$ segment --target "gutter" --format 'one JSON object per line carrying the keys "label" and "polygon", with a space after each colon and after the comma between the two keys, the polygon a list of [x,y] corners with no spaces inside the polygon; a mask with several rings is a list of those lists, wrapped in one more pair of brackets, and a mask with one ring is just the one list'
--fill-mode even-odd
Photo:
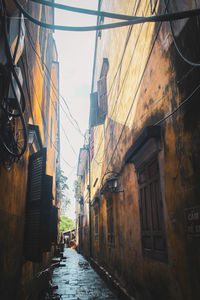
{"label": "gutter", "polygon": [[127,291],[108,271],[101,266],[99,265],[97,261],[90,257],[90,263],[92,266],[99,274],[109,285],[113,291],[119,298],[119,299],[128,300],[136,300],[136,298],[135,298],[128,293]]}

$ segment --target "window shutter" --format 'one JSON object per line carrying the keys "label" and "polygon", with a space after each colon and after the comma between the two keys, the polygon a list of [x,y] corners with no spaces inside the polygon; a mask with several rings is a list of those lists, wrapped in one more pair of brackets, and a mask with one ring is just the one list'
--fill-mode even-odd
{"label": "window shutter", "polygon": [[51,218],[52,200],[53,198],[52,193],[53,177],[48,175],[45,175],[44,177],[43,184],[42,203],[42,209],[41,213],[42,217],[41,224],[42,246],[42,249],[44,252],[52,250],[51,249]]}
{"label": "window shutter", "polygon": [[46,171],[46,149],[42,149],[42,150],[35,153],[31,155],[29,160],[28,175],[28,185],[27,198],[27,202],[30,204],[36,203],[41,201],[42,191],[42,178]]}
{"label": "window shutter", "polygon": [[97,92],[95,93],[90,94],[90,127],[93,127],[99,125],[103,123],[102,118],[100,118],[100,109],[98,103],[98,94]]}
{"label": "window shutter", "polygon": [[113,200],[114,199],[110,198],[106,200],[107,208],[107,225],[108,241],[108,245],[113,247],[115,242],[114,239],[114,227],[113,210]]}
{"label": "window shutter", "polygon": [[41,215],[42,202],[41,204],[42,194],[43,180],[46,169],[46,149],[42,149],[42,150],[30,156],[29,162],[28,175],[27,196],[27,200],[25,220],[25,227],[24,250],[24,254],[27,259],[34,262],[40,262],[42,258],[41,239],[41,225],[42,213]]}
{"label": "window shutter", "polygon": [[99,208],[98,203],[96,206],[95,204],[94,211],[94,221],[95,237],[95,241],[98,241],[99,231]]}
{"label": "window shutter", "polygon": [[161,149],[161,130],[160,126],[148,126],[142,130],[141,133],[127,152],[125,157],[125,161],[134,163],[135,169],[137,173],[138,181],[141,228],[141,235],[143,255],[155,259],[162,261],[167,261],[167,250],[165,232],[164,220],[160,182],[160,176],[158,158],[158,154]]}
{"label": "window shutter", "polygon": [[163,227],[163,213],[161,203],[161,197],[160,186],[159,171],[158,162],[156,158],[138,171],[138,178],[140,197],[141,224],[143,255],[160,260],[166,260],[167,256],[165,238]]}
{"label": "window shutter", "polygon": [[105,121],[105,117],[106,117],[108,111],[107,98],[107,76],[105,75],[100,78],[100,79],[97,83],[98,99],[99,115],[99,119],[103,122]]}
{"label": "window shutter", "polygon": [[25,255],[26,259],[31,261],[34,262],[41,262],[42,258],[42,254],[40,242],[40,229],[41,217],[41,213],[39,208],[33,208],[31,209],[29,208],[26,213],[25,242]]}
{"label": "window shutter", "polygon": [[58,227],[58,208],[55,206],[53,206],[51,212],[51,241],[55,243],[55,244],[57,243]]}

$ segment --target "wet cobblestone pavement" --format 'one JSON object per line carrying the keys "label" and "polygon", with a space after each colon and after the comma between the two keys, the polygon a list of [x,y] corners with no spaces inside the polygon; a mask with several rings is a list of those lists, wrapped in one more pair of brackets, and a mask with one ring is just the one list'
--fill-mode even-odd
{"label": "wet cobblestone pavement", "polygon": [[69,248],[65,248],[64,255],[66,257],[66,261],[64,262],[65,266],[57,268],[53,271],[52,280],[53,285],[58,285],[58,288],[55,292],[63,297],[60,299],[67,300],[117,300],[118,299],[109,289],[104,282],[96,272],[90,265],[88,261],[81,255],[76,252],[76,251]]}

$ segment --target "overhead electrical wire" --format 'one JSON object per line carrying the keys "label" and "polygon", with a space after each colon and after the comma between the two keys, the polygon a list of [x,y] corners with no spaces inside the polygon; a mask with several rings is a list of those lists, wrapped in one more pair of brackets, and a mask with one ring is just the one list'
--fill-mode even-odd
{"label": "overhead electrical wire", "polygon": [[[125,82],[126,76],[127,76],[131,61],[132,61],[134,53],[135,53],[136,47],[139,40],[140,35],[142,30],[143,25],[142,23],[135,43],[135,45],[130,59],[129,64],[124,77],[122,83],[120,90],[118,93],[117,98],[113,106],[113,108],[111,114],[111,115],[108,120],[108,124],[106,128],[106,131],[108,127],[116,108],[117,103],[122,90],[122,88]],[[133,27],[131,25],[130,29],[131,28],[130,32],[128,32],[125,43],[122,55],[116,72],[114,76],[114,78],[111,84],[111,86],[108,92],[108,97],[110,94],[117,76],[117,74],[120,70],[123,60],[128,43],[132,30]],[[99,144],[99,146],[95,154],[94,159],[98,165],[102,163],[102,161],[98,162],[96,159],[98,153],[103,142],[102,135],[101,137],[101,141]],[[139,2],[136,10],[137,11],[139,4]],[[110,140],[111,139],[109,139],[108,144]],[[147,8],[148,10],[148,7]]]}
{"label": "overhead electrical wire", "polygon": [[[113,106],[113,108],[108,120],[108,125],[107,125],[105,130],[107,130],[109,125],[116,110],[116,108],[120,95],[122,91],[122,89],[125,83],[125,81],[127,77],[131,62],[132,62],[133,57],[136,47],[137,43],[139,39],[140,34],[138,34],[138,35],[135,46],[132,53],[127,69],[124,77],[122,81],[122,82],[119,92],[118,90],[117,98]],[[101,141],[97,151],[95,155],[95,159],[97,155],[103,142],[103,139],[101,139]],[[142,25],[141,24],[140,32],[141,34],[142,26]],[[109,139],[107,146],[108,146],[111,139]],[[119,112],[119,109],[116,115],[116,118]],[[108,97],[110,92],[110,90],[108,93]],[[105,138],[105,133],[104,136]],[[96,159],[95,160],[97,163]],[[98,163],[100,163],[99,161]],[[119,69],[120,71],[120,68]]]}
{"label": "overhead electrical wire", "polygon": [[76,129],[79,131],[80,135],[84,137],[84,134],[83,134],[77,121],[72,115],[68,105],[65,99],[61,94],[60,96],[66,106],[68,111],[71,118],[75,123],[77,127]]}
{"label": "overhead electrical wire", "polygon": [[[61,124],[61,127],[65,136],[70,147],[75,155],[77,156],[77,155],[71,143],[63,126]],[[40,58],[39,54],[37,52],[34,48],[31,43],[30,44],[32,49],[35,53],[36,55],[37,53],[37,58]],[[50,76],[49,74],[49,76],[48,80],[51,81],[51,82],[54,86],[55,89],[58,93],[58,89],[55,86]],[[50,73],[46,64],[41,60],[41,61],[45,67],[45,68],[48,72],[50,74]],[[30,41],[29,39],[31,36],[29,31],[28,29],[27,32],[29,36],[28,37],[29,43]],[[40,66],[38,62],[37,63],[38,67],[41,74],[42,75]],[[50,99],[53,105],[53,102],[51,98],[51,97],[50,95]],[[59,100],[57,96],[56,94],[57,100],[58,100]],[[47,84],[45,84],[46,86],[47,88]],[[60,105],[59,101],[58,101],[59,105]],[[66,114],[65,110],[64,111]],[[27,27],[25,28],[27,29]],[[28,65],[27,66],[28,68]],[[73,126],[73,123],[72,124]]]}
{"label": "overhead electrical wire", "polygon": [[[47,126],[46,121],[43,115],[42,109],[38,99],[38,95],[37,95],[35,87],[33,81],[33,77],[32,80],[32,87],[35,94],[36,98],[41,114],[44,126],[45,126],[48,137],[51,139],[50,135],[49,135]],[[56,151],[57,152],[59,153],[61,158],[66,164],[67,165],[71,168],[74,169],[74,167],[73,167],[64,159],[60,153],[60,150],[58,150],[54,142],[52,140],[52,144],[54,148]],[[28,65],[27,67],[29,74],[29,76],[32,77],[30,71],[29,73]]]}
{"label": "overhead electrical wire", "polygon": [[61,124],[61,127],[66,138],[69,145],[73,152],[76,157],[77,157],[77,154],[72,145],[69,139],[63,126]]}
{"label": "overhead electrical wire", "polygon": [[21,31],[22,17],[22,13],[20,13],[19,25],[18,34],[16,45],[14,51],[13,58],[13,62],[15,62],[16,57],[19,44],[21,36]]}
{"label": "overhead electrical wire", "polygon": [[[182,103],[177,109],[165,117],[165,118],[158,122],[159,123],[163,121],[168,118],[178,110],[182,105]],[[192,94],[185,100],[187,101],[183,101],[183,104],[188,101],[191,97],[193,95],[199,87],[197,87],[194,92],[194,93],[192,91]],[[198,64],[194,63],[191,62],[186,60],[186,62],[190,63],[193,67],[198,66]],[[165,5],[167,10],[167,6],[168,2],[167,5],[165,2]],[[97,152],[95,156],[94,158],[96,158],[97,154]],[[98,151],[101,145],[101,142],[100,145],[98,149]],[[99,163],[98,161],[97,163]]]}
{"label": "overhead electrical wire", "polygon": [[[25,98],[22,87],[17,74],[16,71],[13,59],[10,48],[8,35],[7,26],[6,16],[2,17],[4,18],[3,27],[4,25],[4,33],[6,44],[6,53],[10,70],[13,75],[14,78],[19,89],[21,96],[21,106],[20,108],[23,113],[25,110]],[[12,116],[19,116],[19,114],[12,114]],[[17,43],[16,45],[18,48],[19,43]],[[13,51],[16,52],[17,50]],[[12,81],[12,78],[11,79]]]}
{"label": "overhead electrical wire", "polygon": [[[5,40],[6,48],[6,52],[8,63],[10,74],[10,82],[12,90],[14,95],[16,107],[18,112],[17,114],[11,113],[8,111],[3,110],[7,115],[7,124],[10,128],[10,135],[12,135],[11,140],[9,139],[7,142],[7,138],[4,136],[5,132],[2,132],[0,136],[2,143],[7,151],[14,157],[19,159],[25,152],[27,148],[27,135],[25,121],[23,115],[24,110],[25,112],[25,98],[22,87],[15,69],[14,61],[11,52],[8,35],[7,28],[7,22],[5,10],[5,4],[3,1],[4,9],[4,15],[2,18],[4,22],[3,23]],[[22,126],[22,135],[23,133],[22,141],[22,145],[18,139],[19,138],[19,129],[17,126],[19,122],[16,122],[15,118],[19,118]],[[22,102],[18,98],[13,82],[12,73],[20,92]],[[19,41],[18,41],[15,48],[14,52],[15,56],[17,52],[16,46],[18,49]],[[17,130],[18,134],[12,131]],[[5,99],[6,102],[9,99]]]}
{"label": "overhead electrical wire", "polygon": [[[106,167],[106,172],[113,158],[115,152],[118,146],[120,140],[122,136],[123,132],[125,128],[126,123],[129,117],[131,110],[133,106],[134,100],[136,96],[143,78],[147,65],[150,59],[151,54],[160,30],[162,22],[160,25],[152,46],[149,56],[146,63],[145,68],[143,72],[142,76],[135,95],[132,103],[127,116],[123,127],[121,132],[114,149],[110,159]],[[167,115],[162,119],[157,122],[152,126],[154,126],[158,125],[166,120],[178,111],[182,106],[188,102],[197,91],[199,91],[200,87],[200,85],[198,85],[184,101],[179,105],[178,106],[177,108]]]}
{"label": "overhead electrical wire", "polygon": [[179,104],[176,109],[175,108],[172,112],[167,115],[162,119],[157,122],[152,126],[154,126],[158,125],[166,120],[178,111],[183,105],[187,103],[198,90],[200,90],[200,83],[191,93],[187,98],[186,96],[186,99]]}
{"label": "overhead electrical wire", "polygon": [[154,22],[161,22],[177,20],[183,19],[200,15],[200,9],[196,9],[179,12],[173,13],[154,16],[148,17],[134,17],[134,19],[123,22],[112,23],[108,24],[93,26],[85,26],[81,27],[67,26],[48,24],[40,21],[31,16],[24,8],[18,0],[13,0],[13,1],[18,8],[29,20],[37,25],[53,30],[71,31],[75,32],[88,31],[100,30],[116,28],[131,25],[143,23]]}
{"label": "overhead electrical wire", "polygon": [[[23,57],[22,55],[22,65],[21,63],[23,70],[24,74],[25,84],[27,92],[29,104],[31,115],[33,122],[33,124],[35,124],[35,120],[34,119],[32,105],[31,101],[30,88],[29,82],[27,74],[27,69],[25,68],[25,64],[26,62],[26,66],[28,66],[27,55],[25,55],[25,62]],[[24,50],[26,53],[26,43],[24,46]]]}
{"label": "overhead electrical wire", "polygon": [[57,8],[62,10],[69,11],[77,13],[81,13],[84,14],[97,16],[110,18],[114,19],[129,20],[133,20],[137,17],[135,17],[127,15],[113,13],[107,12],[81,8],[60,4],[54,2],[50,2],[43,0],[31,0],[31,2],[33,2],[45,5],[53,8]]}
{"label": "overhead electrical wire", "polygon": [[[78,131],[81,136],[84,136],[77,121],[73,116],[67,103],[67,102],[64,97],[63,97],[55,86],[54,82],[52,81],[50,72],[47,66],[44,61],[43,61],[38,53],[35,48],[31,39],[31,35],[29,31],[28,26],[26,26],[27,36],[32,49],[38,58],[39,59],[40,59],[47,72],[46,77],[48,73],[48,79],[50,82],[52,89],[53,89],[57,99],[58,99],[58,96],[56,95],[55,92],[59,94],[60,97],[63,101],[66,106],[67,110],[68,110],[69,116],[68,115],[60,102],[61,101],[58,101],[59,105],[67,117],[67,118],[74,128]],[[39,66],[40,73],[42,72]],[[69,117],[70,115],[70,119]]]}
{"label": "overhead electrical wire", "polygon": [[[173,28],[171,19],[169,22],[170,31],[174,44],[175,47],[178,53],[183,60],[188,64],[195,67],[200,67],[200,63],[195,62],[191,61],[187,58],[184,56],[177,43]],[[166,6],[168,6],[165,1],[166,0],[163,0],[166,8],[167,13],[169,14],[168,7]]]}
{"label": "overhead electrical wire", "polygon": [[138,85],[134,96],[130,107],[127,115],[123,126],[120,134],[113,151],[110,159],[106,167],[106,173],[108,170],[108,168],[112,160],[116,150],[122,137],[123,133],[125,129],[126,124],[128,120],[132,109],[136,98],[138,93],[143,79],[149,62],[157,39],[159,34],[162,23],[162,21],[159,25],[159,26],[154,39],[152,43],[152,45],[147,59],[145,65],[143,72]]}
{"label": "overhead electrical wire", "polygon": [[[74,128],[79,132],[82,137],[83,135],[83,133],[81,131],[77,121],[76,120],[72,115],[70,111],[69,107],[66,101],[63,96],[59,94],[60,96],[66,106],[68,111],[71,118],[70,120],[69,117],[65,110],[60,102],[61,101],[58,101],[59,105],[65,114],[67,118]],[[49,79],[51,86],[54,90],[54,95],[56,90],[57,93],[58,91],[58,90],[55,86],[50,76],[50,71],[48,69],[47,65],[41,60],[43,65],[44,65],[46,70],[49,75],[48,81]],[[27,34],[31,46],[33,50],[39,59],[41,58],[35,49],[30,39],[30,33],[27,29],[28,34],[28,36]],[[39,67],[40,73],[43,75],[41,70],[39,64],[37,63]],[[56,98],[58,99],[58,97],[56,94]],[[73,119],[74,123],[72,121]],[[74,124],[75,122],[76,126]],[[27,26],[26,28],[28,29]],[[51,97],[50,98],[51,100]]]}

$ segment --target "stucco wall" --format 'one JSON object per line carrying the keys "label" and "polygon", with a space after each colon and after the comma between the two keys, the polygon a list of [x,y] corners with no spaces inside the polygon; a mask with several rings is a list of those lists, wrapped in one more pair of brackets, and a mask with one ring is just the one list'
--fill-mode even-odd
{"label": "stucco wall", "polygon": [[[26,152],[20,160],[9,167],[2,164],[0,167],[0,184],[1,190],[0,213],[0,244],[1,286],[0,284],[1,297],[5,299],[25,299],[33,297],[29,299],[37,299],[38,286],[33,280],[37,272],[41,271],[50,261],[53,251],[44,254],[42,264],[37,264],[25,260],[23,252],[24,242],[24,231],[27,184],[29,152],[29,146]],[[55,200],[55,173],[57,153],[57,149],[50,144],[50,121],[52,116],[53,120],[52,142],[57,144],[58,120],[58,112],[53,114],[53,104],[58,105],[58,92],[53,93],[50,85],[52,101],[48,95],[47,90],[47,74],[40,58],[40,51],[39,38],[40,28],[26,21],[27,29],[25,39],[25,44],[23,54],[19,64],[23,73],[23,88],[26,100],[25,122],[30,124],[39,125],[43,146],[47,148],[47,174],[54,176],[53,195]],[[52,45],[45,53],[44,59],[50,72],[49,75],[53,81],[56,88],[58,88],[59,79],[58,74],[59,68],[52,65],[53,61],[57,61],[57,54],[52,36],[50,32],[46,31],[44,39],[46,45],[48,36],[51,35]],[[37,17],[41,17],[41,9],[38,5],[30,4],[29,8],[33,15]],[[52,22],[52,14],[48,8],[46,12],[47,17],[47,21]],[[27,91],[26,79],[28,83],[29,90]]]}
{"label": "stucco wall", "polygon": [[[102,31],[101,38],[98,38],[96,64],[94,78],[94,93],[97,88],[96,84],[101,72],[103,58],[108,58],[109,68],[107,76],[108,112],[105,123],[94,128],[94,158],[91,163],[91,199],[93,199],[97,190],[101,188],[101,180],[107,172],[114,171],[119,173],[119,189],[125,191],[120,193],[112,194],[114,206],[114,217],[115,247],[108,247],[107,235],[106,199],[101,195],[100,200],[99,243],[95,243],[93,238],[93,256],[113,274],[131,293],[139,299],[191,299],[199,293],[198,281],[199,275],[199,255],[195,249],[199,249],[199,237],[189,238],[185,231],[185,222],[184,209],[199,206],[199,191],[197,183],[199,176],[198,166],[199,162],[198,154],[199,150],[199,91],[191,95],[198,85],[199,69],[188,65],[179,56],[170,37],[168,24],[151,23],[138,25],[132,27]],[[141,235],[137,179],[133,164],[124,164],[124,155],[146,125],[156,125],[158,121],[161,128],[162,135],[161,148],[159,155],[159,164],[168,259],[165,263],[143,257],[141,246]],[[198,38],[198,21],[194,18],[185,23],[176,23],[177,41],[186,56],[197,62],[200,52]],[[101,10],[130,14],[143,15],[150,15],[149,1],[127,1],[123,3],[119,1],[103,1]],[[179,9],[191,9],[191,2],[184,1]],[[186,98],[192,96],[176,113],[172,113]],[[162,1],[159,1],[158,11],[163,13],[164,9]],[[162,121],[170,112],[172,116]],[[92,187],[97,177],[97,185]]]}

